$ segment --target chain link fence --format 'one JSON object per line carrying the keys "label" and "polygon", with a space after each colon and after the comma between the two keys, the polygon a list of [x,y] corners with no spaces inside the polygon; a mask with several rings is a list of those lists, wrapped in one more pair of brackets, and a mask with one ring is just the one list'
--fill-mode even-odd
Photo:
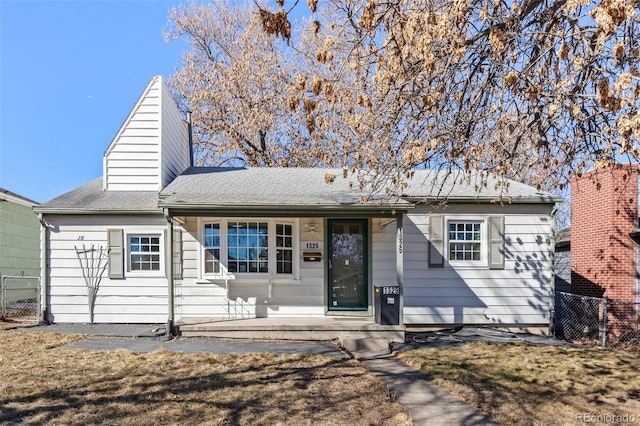
{"label": "chain link fence", "polygon": [[556,292],[555,299],[555,331],[556,337],[570,341],[600,341],[602,328],[602,313],[604,309],[603,299],[560,292]]}
{"label": "chain link fence", "polygon": [[603,347],[640,350],[640,321],[639,316],[640,304],[635,302],[623,302],[611,301],[606,298],[598,298],[562,292],[555,292],[555,310],[554,325],[556,338],[583,343],[597,343]]}
{"label": "chain link fence", "polygon": [[40,277],[16,276],[3,276],[0,282],[0,319],[8,321],[40,322],[41,318],[40,299]]}
{"label": "chain link fence", "polygon": [[640,322],[639,317],[640,303],[630,302],[620,302],[608,301],[607,306],[607,335],[606,346],[612,348],[630,350],[640,350]]}

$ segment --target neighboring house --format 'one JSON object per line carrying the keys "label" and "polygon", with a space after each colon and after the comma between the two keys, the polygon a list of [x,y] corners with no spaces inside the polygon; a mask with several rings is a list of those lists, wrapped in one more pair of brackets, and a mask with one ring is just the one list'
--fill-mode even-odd
{"label": "neighboring house", "polygon": [[[528,327],[549,325],[553,288],[553,208],[558,199],[517,182],[510,182],[508,203],[495,202],[500,192],[493,180],[479,194],[472,183],[435,171],[419,170],[399,198],[377,197],[361,202],[362,194],[340,170],[289,168],[212,168],[190,167],[187,126],[160,78],[154,76],[104,154],[104,175],[37,208],[47,226],[44,256],[47,260],[45,298],[50,322],[86,322],[88,313],[86,270],[93,270],[95,295],[92,320],[105,323],[151,323],[199,318],[322,317],[331,316],[373,317],[374,285],[398,285],[401,324],[411,325],[456,325],[463,324]],[[93,267],[82,269],[79,253],[89,252]],[[324,181],[328,174],[336,175],[332,184]],[[446,206],[439,194],[447,194]]]}
{"label": "neighboring house", "polygon": [[570,229],[565,229],[557,232],[555,236],[555,253],[554,262],[555,284],[555,291],[566,292],[571,292],[571,256],[570,233]]}
{"label": "neighboring house", "polygon": [[40,277],[41,261],[40,236],[40,224],[37,216],[31,208],[40,205],[34,201],[7,190],[0,188],[0,276],[25,276]]}
{"label": "neighboring house", "polygon": [[640,231],[638,224],[638,166],[631,164],[618,164],[611,166],[593,170],[578,177],[574,177],[571,182],[571,229],[560,231],[556,237],[556,255],[555,260],[556,290],[587,296],[600,298],[605,296],[615,302],[640,302],[639,293],[640,260],[638,246]]}

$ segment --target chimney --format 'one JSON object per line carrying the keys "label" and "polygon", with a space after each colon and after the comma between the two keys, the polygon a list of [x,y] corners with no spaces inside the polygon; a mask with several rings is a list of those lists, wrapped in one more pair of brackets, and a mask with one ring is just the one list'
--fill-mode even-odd
{"label": "chimney", "polygon": [[638,228],[638,166],[634,164],[614,164],[588,172],[579,177],[574,177],[571,182],[571,292],[577,294],[595,297],[607,297],[613,301],[637,301],[638,293],[638,245],[630,235]]}
{"label": "chimney", "polygon": [[193,147],[192,124],[192,111],[188,110],[186,112],[186,117],[188,136],[188,143],[189,161],[189,165],[191,168],[194,164],[193,157]]}

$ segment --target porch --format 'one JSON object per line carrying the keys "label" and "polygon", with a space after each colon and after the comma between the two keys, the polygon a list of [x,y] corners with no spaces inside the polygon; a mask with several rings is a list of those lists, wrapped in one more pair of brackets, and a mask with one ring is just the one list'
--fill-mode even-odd
{"label": "porch", "polygon": [[338,339],[342,345],[349,350],[366,349],[386,349],[391,342],[404,342],[405,336],[405,325],[379,325],[370,317],[363,318],[353,317],[308,317],[232,319],[224,318],[185,318],[176,321],[175,331],[178,336],[193,337],[205,337],[251,339],[284,340],[317,340],[328,341]]}

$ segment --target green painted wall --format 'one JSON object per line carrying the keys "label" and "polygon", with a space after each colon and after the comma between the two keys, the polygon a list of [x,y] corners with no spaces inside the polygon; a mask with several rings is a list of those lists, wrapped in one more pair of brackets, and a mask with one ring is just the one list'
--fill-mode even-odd
{"label": "green painted wall", "polygon": [[11,275],[40,276],[40,226],[38,218],[31,208],[11,201],[0,201],[0,275],[6,276]]}

